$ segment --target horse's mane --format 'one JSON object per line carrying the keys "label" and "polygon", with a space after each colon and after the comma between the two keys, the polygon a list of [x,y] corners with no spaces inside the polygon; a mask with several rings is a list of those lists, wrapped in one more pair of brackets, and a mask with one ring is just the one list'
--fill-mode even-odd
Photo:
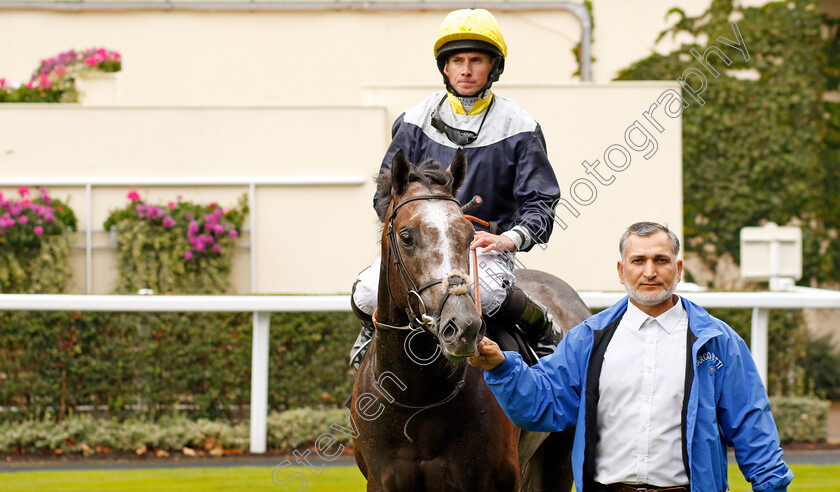
{"label": "horse's mane", "polygon": [[[415,166],[411,166],[408,179],[408,183],[417,182],[425,186],[430,187],[437,185],[443,187],[448,194],[453,194],[453,176],[449,173],[440,169],[442,164],[430,158]],[[374,200],[375,202],[375,208],[381,222],[385,223],[385,216],[392,200],[391,192],[392,188],[392,179],[391,172],[387,171],[379,175],[376,181],[377,185],[377,189]]]}

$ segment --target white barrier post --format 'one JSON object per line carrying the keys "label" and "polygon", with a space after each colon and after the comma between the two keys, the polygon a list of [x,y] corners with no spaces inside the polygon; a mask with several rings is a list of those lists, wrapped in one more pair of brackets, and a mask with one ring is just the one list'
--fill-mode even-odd
{"label": "white barrier post", "polygon": [[751,345],[750,350],[763,384],[767,387],[767,369],[768,365],[767,361],[768,353],[768,325],[769,309],[764,308],[754,307],[752,312],[751,331]]}
{"label": "white barrier post", "polygon": [[270,312],[258,312],[253,313],[252,356],[251,386],[250,427],[250,453],[265,453],[267,448],[266,444],[267,434],[268,376]]}

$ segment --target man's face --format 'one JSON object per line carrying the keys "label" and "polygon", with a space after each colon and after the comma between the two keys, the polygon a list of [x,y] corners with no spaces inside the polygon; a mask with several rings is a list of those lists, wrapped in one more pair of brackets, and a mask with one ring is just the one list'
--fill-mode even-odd
{"label": "man's face", "polygon": [[639,236],[631,233],[626,242],[623,260],[618,262],[618,271],[620,280],[629,294],[634,303],[640,306],[657,307],[661,306],[669,307],[672,294],[681,278],[683,266],[682,260],[677,260],[672,250],[669,236],[662,230],[648,236]]}
{"label": "man's face", "polygon": [[444,67],[444,72],[448,79],[450,84],[459,95],[472,96],[478,93],[486,85],[492,66],[493,60],[489,55],[478,52],[463,52],[450,56]]}

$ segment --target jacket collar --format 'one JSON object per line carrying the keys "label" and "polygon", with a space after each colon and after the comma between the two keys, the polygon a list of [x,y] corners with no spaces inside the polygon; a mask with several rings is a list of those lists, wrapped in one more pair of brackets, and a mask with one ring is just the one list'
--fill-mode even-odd
{"label": "jacket collar", "polygon": [[450,92],[447,91],[448,100],[452,109],[453,113],[461,115],[473,115],[480,114],[488,108],[493,96],[492,91],[488,90],[484,96],[485,97],[477,98],[473,105],[468,112],[465,109],[461,100]]}
{"label": "jacket collar", "polygon": [[[706,311],[701,307],[681,295],[680,298],[689,320],[689,328],[697,338],[697,342],[701,345],[713,337],[721,335],[724,332],[720,326],[720,321],[714,318]],[[627,308],[629,296],[624,296],[622,299],[608,308],[590,317],[585,323],[592,330],[599,330],[605,328],[618,318],[623,315]]]}

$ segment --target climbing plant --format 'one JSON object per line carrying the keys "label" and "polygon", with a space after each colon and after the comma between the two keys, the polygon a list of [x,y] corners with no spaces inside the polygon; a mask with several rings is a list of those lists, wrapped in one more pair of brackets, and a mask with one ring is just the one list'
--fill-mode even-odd
{"label": "climbing plant", "polygon": [[44,187],[34,194],[26,187],[19,187],[18,196],[5,197],[0,192],[0,293],[58,293],[63,291],[71,276],[69,258],[71,238],[76,228],[76,217],[71,208],[61,201],[51,197]]}
{"label": "climbing plant", "polygon": [[228,293],[231,288],[231,269],[236,239],[248,210],[247,196],[241,197],[237,206],[229,208],[213,203],[205,205],[179,200],[160,206],[146,203],[133,189],[127,196],[129,202],[125,207],[112,211],[104,224],[106,230],[112,229],[116,232],[118,248],[119,277],[117,293],[135,293],[141,289],[150,289],[157,293],[194,293],[217,294]]}
{"label": "climbing plant", "polygon": [[[838,42],[837,23],[817,12],[812,1],[777,2],[758,8],[734,7],[732,0],[713,0],[709,9],[699,17],[688,17],[679,8],[671,11],[679,20],[660,37],[684,32],[708,44],[721,37],[733,39],[733,18],[737,23],[750,57],[731,56],[732,65],[726,67],[718,57],[711,56],[709,62],[718,67],[719,77],[711,78],[703,96],[705,106],[688,108],[683,114],[683,164],[685,251],[697,254],[711,270],[724,253],[739,261],[739,232],[742,227],[760,225],[766,221],[802,226],[804,238],[804,283],[840,280],[840,174],[838,170],[840,113],[838,104],[824,101],[824,95],[838,87]],[[654,54],[619,72],[618,80],[675,80],[698,61],[690,54],[692,49],[702,54],[707,46],[692,42],[667,55]],[[737,78],[738,72],[752,74],[752,79]]]}
{"label": "climbing plant", "polygon": [[[803,237],[803,285],[840,282],[840,104],[836,103],[840,76],[840,35],[837,21],[818,12],[814,1],[796,0],[746,8],[734,5],[733,0],[713,0],[706,12],[694,18],[675,8],[668,13],[677,19],[659,38],[686,32],[695,40],[666,55],[653,54],[620,71],[618,80],[677,80],[692,66],[708,71],[691,52],[702,53],[721,38],[735,39],[734,23],[742,36],[748,57],[726,47],[731,65],[715,54],[705,60],[717,68],[718,77],[709,73],[702,106],[684,89],[684,98],[694,106],[683,111],[683,219],[686,252],[699,258],[708,270],[714,272],[718,262],[727,255],[740,263],[739,230],[745,226],[757,226],[769,221],[802,227]],[[800,311],[774,311],[770,323],[770,342],[786,349],[771,351],[769,389],[774,394],[805,394],[813,390],[814,376],[805,370],[807,336]],[[745,335],[750,315],[745,311],[727,312],[724,318]]]}

